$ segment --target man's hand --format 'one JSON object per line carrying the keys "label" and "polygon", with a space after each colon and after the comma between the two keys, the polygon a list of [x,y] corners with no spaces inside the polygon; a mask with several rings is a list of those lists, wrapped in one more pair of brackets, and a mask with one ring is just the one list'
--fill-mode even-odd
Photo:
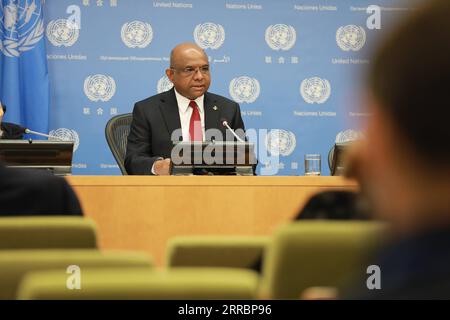
{"label": "man's hand", "polygon": [[3,115],[4,117],[3,107],[0,102],[0,124],[2,123]]}
{"label": "man's hand", "polygon": [[170,173],[170,159],[168,158],[161,160],[154,161],[154,171],[156,175],[169,175]]}
{"label": "man's hand", "polygon": [[2,139],[4,133],[1,129],[2,120],[4,115],[3,108],[3,107],[0,102],[0,139]]}

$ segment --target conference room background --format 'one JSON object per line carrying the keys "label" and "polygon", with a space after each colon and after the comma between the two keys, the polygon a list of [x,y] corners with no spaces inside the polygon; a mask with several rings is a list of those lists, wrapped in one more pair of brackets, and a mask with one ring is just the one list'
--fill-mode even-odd
{"label": "conference room background", "polygon": [[[327,0],[317,1],[281,0],[231,1],[213,0],[164,1],[132,0],[45,0],[45,15],[47,54],[51,91],[50,125],[51,133],[76,140],[72,174],[116,175],[121,173],[106,143],[104,132],[107,121],[115,115],[131,112],[135,102],[170,88],[170,83],[164,75],[169,63],[170,50],[178,43],[192,41],[203,47],[210,59],[212,83],[209,91],[239,101],[246,128],[267,129],[267,135],[255,142],[266,145],[269,151],[280,156],[279,164],[260,163],[259,167],[278,165],[277,175],[302,175],[304,171],[304,154],[322,154],[322,175],[328,175],[327,154],[335,141],[345,141],[359,136],[361,124],[368,115],[361,106],[364,70],[370,63],[371,48],[381,36],[390,30],[388,22],[398,20],[399,16],[412,8],[412,1],[375,0]],[[381,6],[381,29],[370,29],[371,15],[365,11],[369,5]]]}

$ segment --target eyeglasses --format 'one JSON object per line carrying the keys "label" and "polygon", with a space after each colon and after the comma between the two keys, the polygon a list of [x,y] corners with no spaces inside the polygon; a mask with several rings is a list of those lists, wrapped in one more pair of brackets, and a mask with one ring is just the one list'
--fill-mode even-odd
{"label": "eyeglasses", "polygon": [[204,75],[205,75],[209,74],[210,70],[210,67],[208,66],[203,66],[201,67],[194,68],[192,67],[187,67],[183,69],[178,69],[171,67],[170,69],[178,72],[187,77],[191,76],[195,74],[199,71]]}

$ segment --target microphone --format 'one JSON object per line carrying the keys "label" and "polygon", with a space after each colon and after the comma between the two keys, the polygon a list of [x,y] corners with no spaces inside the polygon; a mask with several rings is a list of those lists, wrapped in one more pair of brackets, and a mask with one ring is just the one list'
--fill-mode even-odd
{"label": "microphone", "polygon": [[235,132],[228,124],[227,120],[224,118],[222,118],[221,121],[222,125],[231,131],[231,132],[237,140],[241,142],[246,142],[240,138]]}
{"label": "microphone", "polygon": [[[49,139],[56,140],[65,141],[59,137],[46,134],[30,130],[30,129],[17,125],[19,131],[26,134],[31,134],[45,137]],[[0,102],[0,104],[2,108],[4,113],[6,113],[6,105],[5,105]]]}
{"label": "microphone", "polygon": [[30,130],[31,129],[25,128],[24,127],[24,132],[27,134],[31,134],[48,138],[50,140],[55,140],[64,141],[63,139],[59,137],[46,134]]}
{"label": "microphone", "polygon": [[33,131],[29,129],[24,127],[18,126],[20,131],[23,133],[27,134],[31,134],[48,138],[50,140],[55,140],[64,141],[63,139],[59,137],[46,134],[39,132]]}

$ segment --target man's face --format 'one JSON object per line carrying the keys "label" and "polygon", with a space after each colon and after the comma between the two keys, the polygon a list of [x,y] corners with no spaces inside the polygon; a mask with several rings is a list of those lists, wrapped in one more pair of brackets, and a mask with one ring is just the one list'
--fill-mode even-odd
{"label": "man's face", "polygon": [[204,94],[208,89],[211,83],[208,60],[204,53],[194,48],[190,48],[176,53],[173,63],[172,68],[166,70],[166,74],[171,81],[178,92],[189,99],[193,100]]}
{"label": "man's face", "polygon": [[395,226],[404,227],[408,222],[410,212],[404,209],[408,207],[409,197],[404,188],[406,182],[410,177],[407,161],[405,163],[405,155],[410,153],[405,148],[401,138],[390,119],[380,107],[372,99],[368,104],[372,116],[368,119],[366,133],[366,138],[363,144],[359,145],[356,156],[357,160],[358,172],[357,177],[363,190],[369,199],[373,207],[373,211],[377,218],[393,222]]}

